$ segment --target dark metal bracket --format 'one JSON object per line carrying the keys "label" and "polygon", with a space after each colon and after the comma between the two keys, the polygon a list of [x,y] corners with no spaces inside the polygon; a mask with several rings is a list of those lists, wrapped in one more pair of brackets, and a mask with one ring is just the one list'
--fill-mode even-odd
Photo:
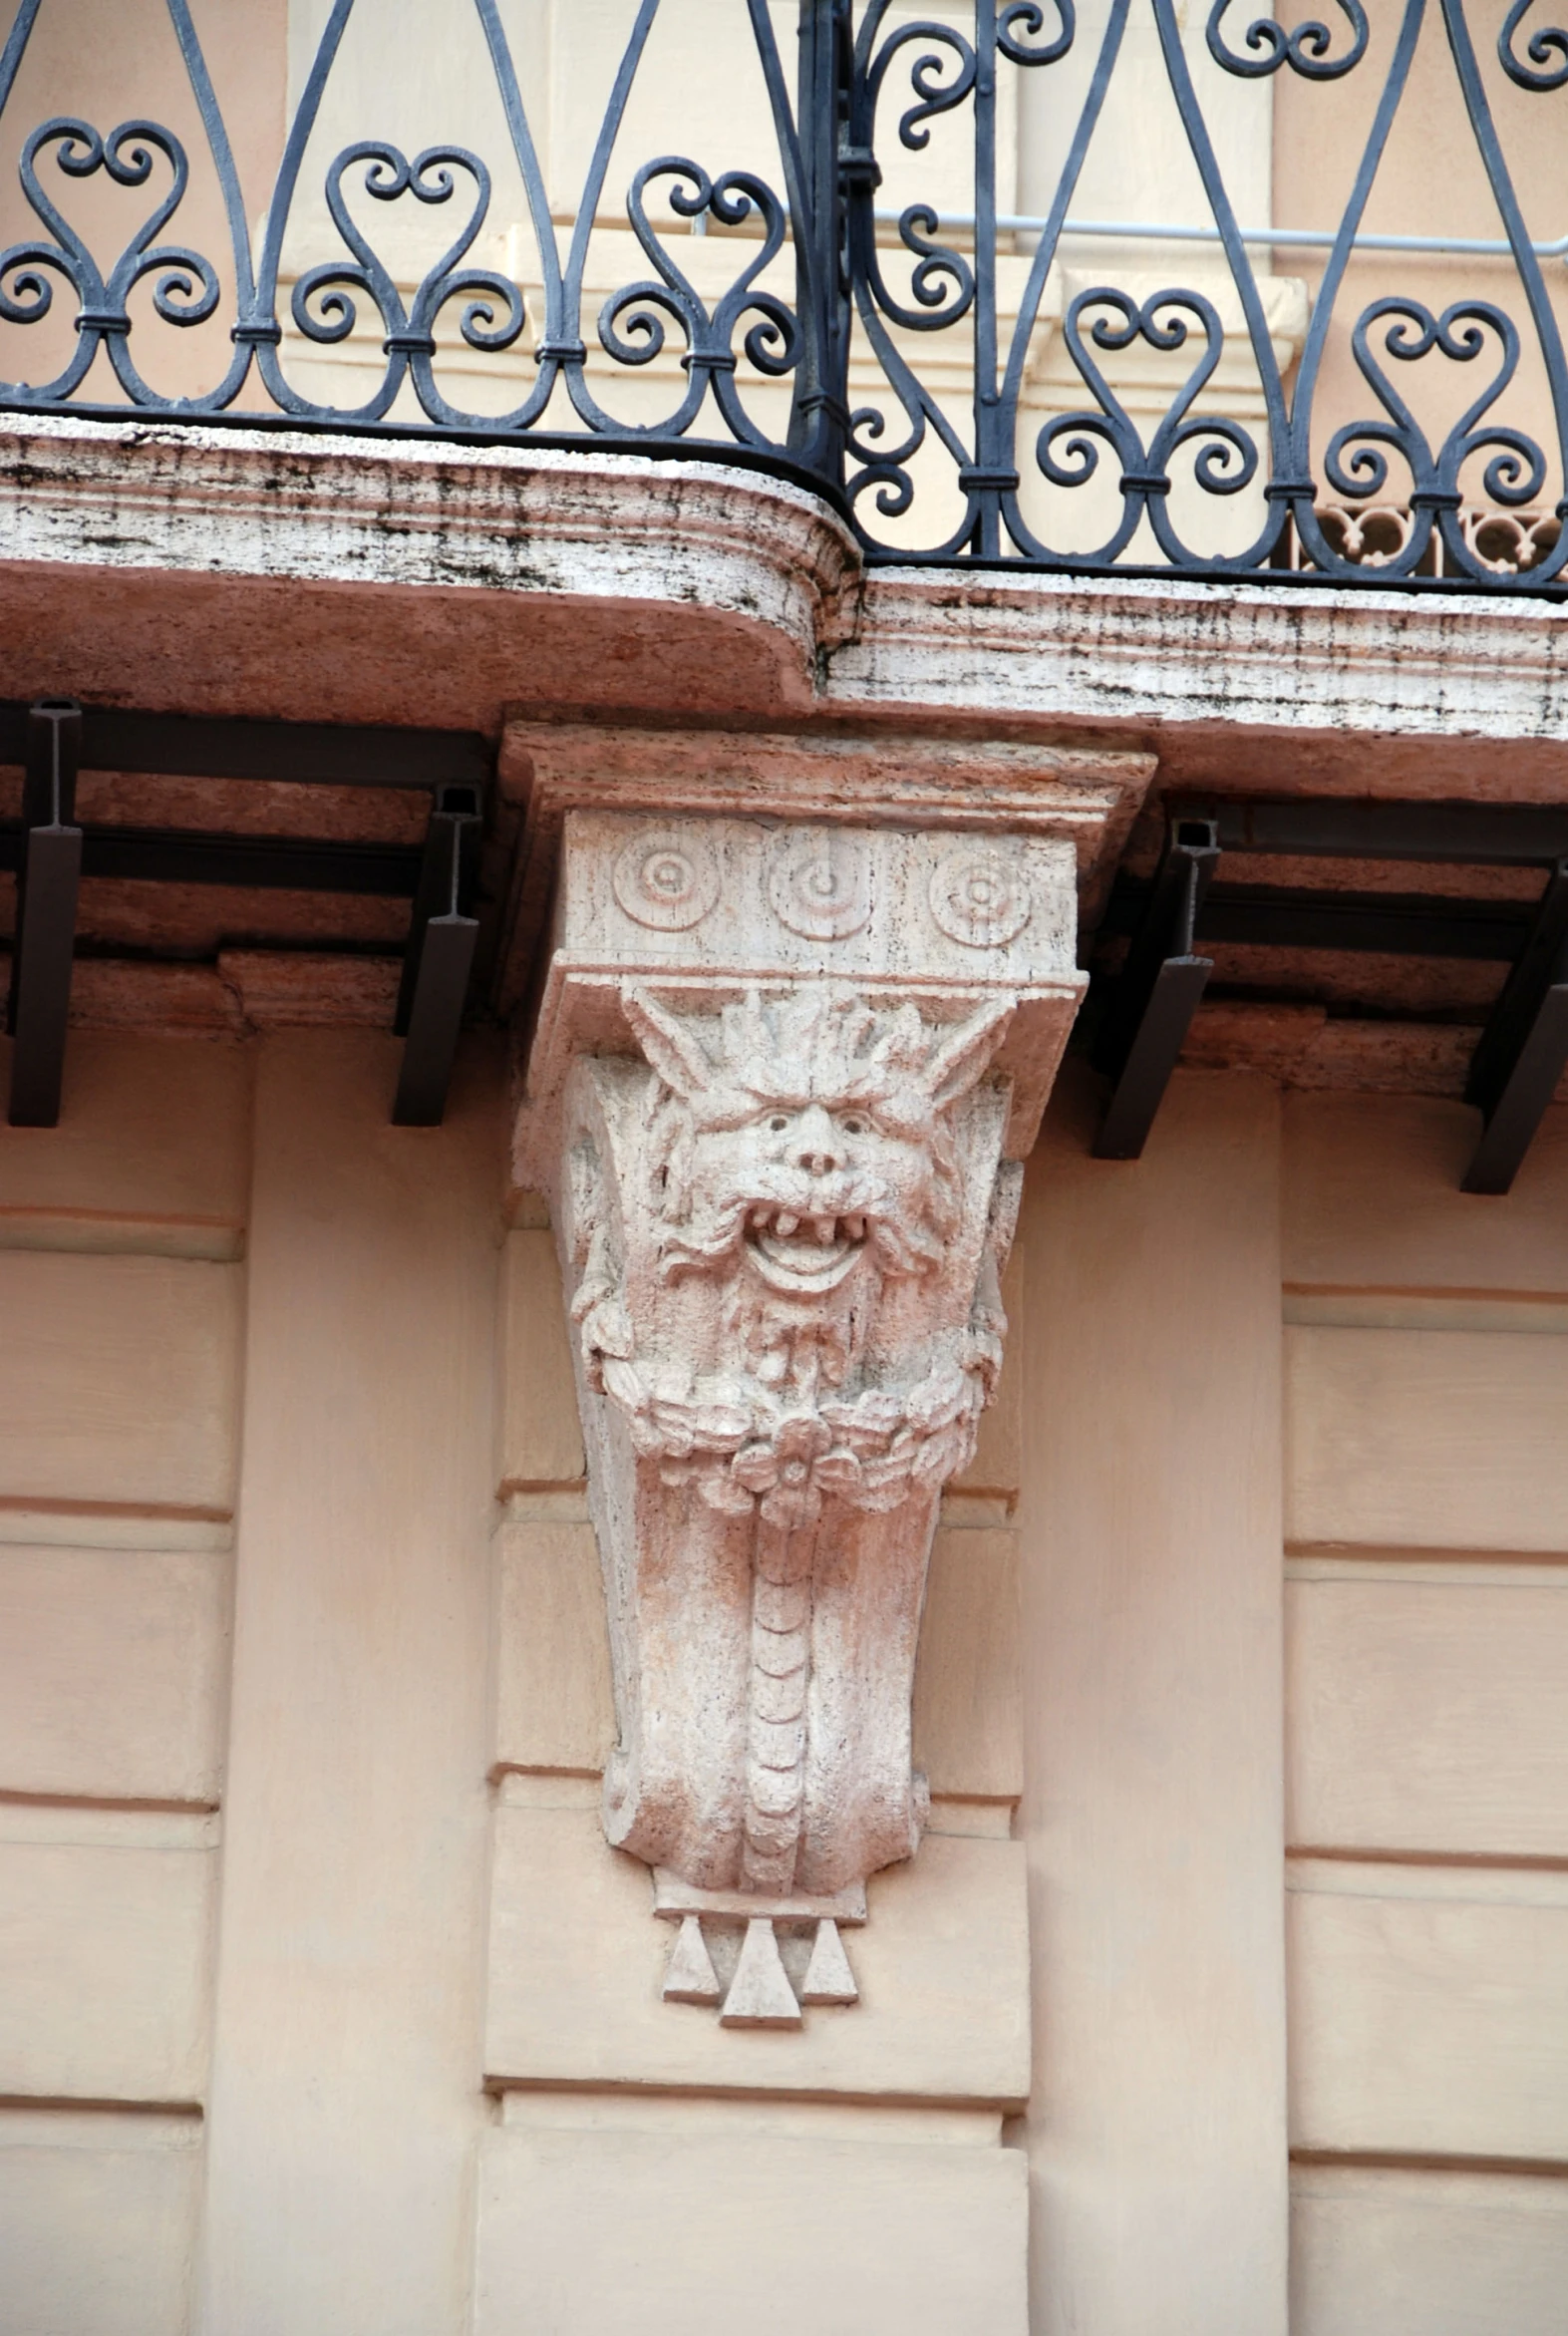
{"label": "dark metal bracket", "polygon": [[1482,1111],[1485,1130],[1461,1184],[1467,1193],[1497,1195],[1507,1193],[1568,1063],[1568,858],[1559,859],[1549,877],[1528,939],[1512,968],[1472,1057],[1464,1100]]}
{"label": "dark metal bracket", "polygon": [[[0,822],[0,868],[17,872],[17,915],[6,1020],[14,1039],[9,1115],[12,1126],[55,1127],[59,1118],[80,882],[83,876],[413,897],[414,910],[395,1028],[408,1039],[394,1117],[403,1125],[440,1122],[478,931],[473,915],[490,749],[477,733],[167,715],[42,699],[32,705],[0,701],[0,762],[24,764],[22,820]],[[425,846],[311,837],[196,833],[75,824],[76,784],[81,769],[428,792],[434,807]]]}
{"label": "dark metal bracket", "polygon": [[28,717],[16,921],[7,1022],[14,1039],[8,1116],[11,1126],[53,1128],[59,1121],[83,846],[82,830],[73,823],[82,742],[82,710],[74,701],[44,700],[33,706]]}
{"label": "dark metal bracket", "polygon": [[[1512,965],[1525,945],[1535,921],[1536,903],[1511,900],[1477,900],[1441,895],[1344,891],[1216,881],[1204,896],[1199,925],[1202,942],[1273,948],[1431,956]],[[1150,886],[1122,878],[1113,891],[1098,930],[1100,938],[1134,935],[1141,926]],[[93,840],[89,832],[87,866],[91,873]]]}
{"label": "dark metal bracket", "polygon": [[[479,733],[235,717],[206,717],[88,705],[82,709],[81,767],[88,770],[425,792],[445,784],[464,783],[484,789],[489,750]],[[0,764],[23,762],[32,710],[20,701],[0,701]]]}
{"label": "dark metal bracket", "polygon": [[[1114,988],[1094,1058],[1117,1083],[1095,1155],[1109,1159],[1137,1158],[1212,966],[1191,952],[1196,928],[1210,941],[1246,946],[1426,955],[1505,962],[1510,970],[1473,1055],[1464,1100],[1482,1114],[1484,1130],[1461,1186],[1468,1194],[1506,1194],[1568,1066],[1568,810],[1561,806],[1295,799],[1186,800],[1167,802],[1167,846],[1152,886],[1119,877],[1100,928],[1102,936],[1133,935],[1126,966]],[[1401,860],[1541,868],[1547,881],[1537,903],[1252,884],[1208,885],[1220,850],[1277,856]],[[1194,851],[1204,865],[1180,872]]]}
{"label": "dark metal bracket", "polygon": [[1194,952],[1194,930],[1202,902],[1220,858],[1218,824],[1211,818],[1183,817],[1172,820],[1158,871],[1095,1052],[1095,1064],[1116,1082],[1095,1149],[1095,1158],[1125,1161],[1139,1158],[1214,964]]}
{"label": "dark metal bracket", "polygon": [[1568,806],[1347,798],[1223,799],[1176,800],[1166,805],[1169,818],[1205,817],[1215,821],[1222,849],[1295,858],[1321,856],[1371,860],[1537,865],[1568,855]]}
{"label": "dark metal bracket", "polygon": [[477,890],[481,826],[481,797],[472,785],[438,786],[419,879],[394,1028],[406,1041],[392,1117],[398,1126],[435,1126],[442,1123],[478,931],[472,908]]}

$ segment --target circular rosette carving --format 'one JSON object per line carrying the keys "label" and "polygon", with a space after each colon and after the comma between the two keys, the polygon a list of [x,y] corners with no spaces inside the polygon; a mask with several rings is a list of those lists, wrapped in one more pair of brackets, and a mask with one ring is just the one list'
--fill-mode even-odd
{"label": "circular rosette carving", "polygon": [[627,917],[645,927],[663,931],[682,931],[693,927],[709,913],[720,895],[720,876],[712,849],[700,839],[659,833],[639,836],[625,846],[615,861],[612,877],[615,898]]}
{"label": "circular rosette carving", "polygon": [[829,832],[795,836],[780,844],[771,866],[768,883],[770,903],[778,917],[791,931],[804,938],[821,941],[840,940],[860,930],[868,920],[871,904],[871,869],[864,847],[854,838]]}
{"label": "circular rosette carving", "polygon": [[854,1453],[834,1446],[830,1432],[818,1415],[804,1413],[782,1420],[771,1437],[746,1445],[729,1464],[732,1479],[759,1500],[761,1516],[768,1522],[787,1531],[814,1523],[820,1515],[826,1494],[852,1500],[862,1472]]}
{"label": "circular rosette carving", "polygon": [[995,850],[966,848],[944,856],[931,876],[929,891],[931,913],[943,932],[966,947],[991,949],[1007,946],[1025,929],[1033,912],[1032,892],[1022,870]]}

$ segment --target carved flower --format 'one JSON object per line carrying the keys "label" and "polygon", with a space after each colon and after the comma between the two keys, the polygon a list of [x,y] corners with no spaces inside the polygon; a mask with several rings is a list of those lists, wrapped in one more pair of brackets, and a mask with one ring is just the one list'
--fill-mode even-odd
{"label": "carved flower", "polygon": [[783,1419],[771,1437],[744,1446],[731,1461],[731,1477],[751,1495],[761,1496],[761,1515],[780,1529],[794,1529],[817,1521],[825,1493],[853,1499],[861,1474],[859,1461],[845,1446],[835,1446],[828,1426],[815,1414],[798,1414]]}

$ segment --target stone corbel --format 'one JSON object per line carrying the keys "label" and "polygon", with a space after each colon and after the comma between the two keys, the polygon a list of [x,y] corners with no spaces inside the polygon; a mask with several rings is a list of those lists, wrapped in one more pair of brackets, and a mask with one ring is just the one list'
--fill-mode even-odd
{"label": "stone corbel", "polygon": [[745,795],[709,775],[709,810],[698,809],[704,740],[686,739],[685,802],[674,812],[659,767],[672,742],[645,747],[642,784],[567,787],[531,816],[548,840],[554,914],[536,995],[517,1130],[517,1175],[548,1191],[566,1291],[608,1616],[618,1728],[602,1805],[608,1840],[654,1868],[655,1912],[673,1925],[666,1998],[718,2006],[728,2025],[798,2026],[803,2005],[852,2003],[856,1988],[841,1933],[866,1919],[866,1877],[917,1850],[928,1802],[911,1764],[910,1700],[926,1570],[942,1487],[966,1466],[1003,1358],[1001,1283],[1027,1156],[1083,986],[1075,954],[1079,847],[1147,777],[1142,761],[1098,757],[1065,779],[1057,756],[1005,818],[965,784],[960,755],[911,788],[906,754],[878,800],[862,785],[823,819],[824,793],[757,747]]}

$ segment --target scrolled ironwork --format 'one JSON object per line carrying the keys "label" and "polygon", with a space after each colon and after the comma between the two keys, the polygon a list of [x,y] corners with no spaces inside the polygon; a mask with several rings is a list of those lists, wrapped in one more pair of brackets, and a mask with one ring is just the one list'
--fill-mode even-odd
{"label": "scrolled ironwork", "polygon": [[[1216,308],[1200,292],[1165,289],[1139,303],[1114,287],[1097,286],[1078,294],[1069,311],[1064,334],[1075,364],[1098,401],[1098,410],[1067,414],[1045,425],[1037,439],[1036,457],[1043,475],[1054,485],[1071,488],[1087,485],[1098,471],[1098,440],[1113,448],[1120,461],[1124,509],[1114,534],[1091,556],[1096,565],[1115,561],[1145,517],[1163,553],[1178,565],[1192,561],[1170,518],[1171,458],[1182,446],[1197,445],[1193,473],[1205,494],[1229,498],[1252,484],[1260,463],[1252,435],[1225,417],[1193,414],[1194,402],[1213,375],[1223,347],[1224,331]],[[1084,339],[1085,316],[1092,317],[1088,338],[1103,355],[1128,350],[1140,341],[1161,355],[1185,349],[1191,336],[1190,316],[1203,331],[1203,347],[1146,446]],[[1072,463],[1064,465],[1055,452],[1059,440]]]}
{"label": "scrolled ironwork", "polygon": [[[133,321],[127,305],[132,291],[145,277],[157,276],[152,297],[156,313],[165,323],[186,328],[203,322],[215,312],[221,294],[216,270],[204,256],[185,246],[153,242],[183,200],[190,174],[184,149],[172,133],[151,121],[127,120],[104,137],[86,121],[58,116],[38,126],[23,144],[19,175],[25,199],[54,239],[23,241],[0,253],[0,319],[25,326],[41,321],[53,308],[54,288],[47,269],[71,285],[78,298],[78,348],[62,372],[30,394],[42,400],[67,400],[85,378],[101,346],[105,348],[121,387],[138,407],[158,403],[157,393],[143,379],[128,351]],[[84,180],[102,169],[113,182],[128,189],[148,186],[158,155],[170,166],[170,184],[137,228],[106,276],[88,245],[44,189],[38,169],[39,157],[49,147],[63,175]]]}
{"label": "scrolled ironwork", "polygon": [[868,286],[880,312],[908,330],[929,332],[948,328],[966,316],[975,298],[975,271],[961,252],[935,242],[940,216],[930,204],[914,203],[905,208],[898,219],[899,242],[917,259],[909,280],[913,299],[920,305],[912,308],[898,300],[887,284],[873,241],[868,254]]}
{"label": "scrolled ironwork", "polygon": [[[640,167],[628,195],[628,210],[638,241],[659,274],[621,287],[602,306],[598,320],[599,343],[618,364],[643,367],[662,354],[666,343],[665,315],[682,329],[686,345],[681,359],[689,386],[674,415],[642,428],[643,436],[680,435],[690,428],[710,387],[726,423],[739,442],[761,449],[768,445],[766,435],[747,413],[734,385],[738,364],[733,341],[744,316],[754,313],[756,320],[742,335],[742,352],[759,373],[774,380],[786,376],[798,361],[799,337],[794,314],[783,300],[759,287],[757,280],[783,248],[786,229],[785,211],[776,192],[754,173],[735,169],[714,180],[694,162],[670,155]],[[755,216],[763,223],[763,243],[710,311],[651,224],[646,201],[648,187],[659,178],[670,178],[669,205],[681,218],[696,219],[707,213],[726,227],[741,227]]]}
{"label": "scrolled ironwork", "polygon": [[[486,218],[490,199],[490,174],[479,158],[459,146],[427,149],[410,161],[396,148],[367,140],[342,151],[330,167],[325,187],[331,217],[353,256],[349,262],[327,261],[307,270],[295,283],[289,308],[300,334],[319,347],[347,341],[359,317],[352,294],[358,290],[376,306],[384,331],[382,351],[388,361],[380,387],[360,407],[338,411],[337,419],[376,421],[390,410],[406,378],[412,378],[422,408],[433,420],[456,425],[467,419],[440,394],[432,369],[438,350],[435,328],[442,311],[456,299],[469,298],[459,325],[463,340],[476,350],[504,350],[518,338],[526,317],[518,288],[496,271],[459,266]],[[344,177],[363,164],[362,190],[378,202],[391,205],[406,193],[425,205],[447,204],[457,188],[456,168],[471,176],[474,192],[468,216],[450,246],[425,273],[407,309],[393,276],[356,222],[344,192]]]}
{"label": "scrolled ironwork", "polygon": [[[973,46],[957,28],[926,19],[904,24],[877,47],[875,39],[885,18],[888,0],[871,0],[861,36],[869,57],[867,84],[870,112],[874,116],[882,85],[902,50],[926,41],[937,45],[909,61],[909,77],[914,100],[897,119],[897,135],[902,146],[915,153],[929,147],[931,121],[960,107],[975,88],[979,63]],[[949,71],[953,78],[945,82],[933,78]]]}
{"label": "scrolled ironwork", "polygon": [[1497,40],[1499,61],[1510,79],[1522,88],[1538,92],[1552,91],[1568,85],[1568,32],[1555,27],[1537,29],[1530,35],[1525,52],[1528,63],[1521,61],[1514,47],[1514,37],[1537,0],[1514,0]]}
{"label": "scrolled ironwork", "polygon": [[[13,238],[0,254],[1,407],[404,432],[735,457],[806,481],[839,503],[873,560],[991,561],[1060,569],[1568,592],[1568,365],[1563,346],[1567,244],[1535,242],[1520,198],[1532,162],[1492,111],[1497,78],[1546,101],[1568,87],[1568,34],[1542,0],[1395,0],[1261,9],[1255,0],[1211,0],[1190,25],[1173,0],[974,0],[910,17],[886,0],[799,0],[798,68],[790,85],[770,0],[743,0],[723,24],[681,0],[629,0],[596,137],[569,183],[541,163],[539,57],[512,48],[497,0],[429,0],[418,37],[466,29],[506,128],[496,153],[435,96],[414,140],[392,141],[374,108],[344,144],[343,43],[371,0],[330,0],[268,189],[241,189],[232,137],[186,0],[162,0],[186,86],[177,106],[136,83],[107,130],[90,89],[59,88],[50,118],[17,132]],[[1405,272],[1401,236],[1374,230],[1420,40],[1438,29],[1491,208],[1469,239],[1426,236],[1417,197],[1403,247],[1449,253],[1446,305]],[[1292,78],[1326,130],[1361,142],[1338,217],[1310,223],[1322,268],[1293,291],[1288,231],[1247,211],[1233,174],[1265,108]],[[668,43],[722,37],[753,80],[753,113],[670,121],[656,154],[632,152],[658,31],[669,108],[685,102]],[[1147,140],[1153,217],[1085,218],[1093,162],[1139,140],[1151,69],[1186,153],[1174,174]],[[0,110],[14,109],[20,69],[49,0],[19,0],[0,52]],[[179,334],[200,326],[176,394],[159,389]],[[1480,383],[1453,421],[1458,384]]]}
{"label": "scrolled ironwork", "polygon": [[1075,0],[1048,0],[1058,19],[1058,31],[1036,47],[1030,43],[1047,29],[1045,9],[1037,0],[1009,0],[996,24],[997,53],[1017,65],[1029,67],[1054,64],[1070,53],[1076,39],[1077,23]]}
{"label": "scrolled ironwork", "polygon": [[[1510,319],[1495,305],[1480,301],[1455,301],[1438,316],[1413,297],[1395,295],[1373,302],[1358,320],[1352,338],[1357,362],[1390,419],[1347,422],[1332,436],[1324,459],[1330,488],[1348,501],[1373,501],[1385,496],[1389,481],[1388,447],[1408,466],[1411,485],[1405,498],[1412,522],[1401,549],[1386,561],[1386,572],[1411,573],[1427,557],[1433,528],[1442,534],[1450,573],[1494,574],[1496,565],[1480,557],[1457,519],[1466,502],[1458,482],[1465,462],[1490,451],[1481,484],[1489,504],[1510,511],[1539,500],[1548,474],[1544,451],[1522,431],[1482,422],[1517,372],[1520,338]],[[1465,365],[1482,356],[1493,335],[1499,352],[1493,373],[1434,453],[1410,405],[1372,351],[1374,328],[1387,322],[1382,348],[1403,366],[1434,354]]]}
{"label": "scrolled ironwork", "polygon": [[1305,79],[1324,81],[1339,78],[1352,71],[1365,58],[1370,38],[1370,24],[1362,0],[1336,0],[1350,28],[1352,46],[1338,55],[1333,54],[1334,32],[1324,21],[1312,18],[1289,33],[1272,17],[1255,18],[1242,37],[1245,55],[1229,47],[1221,24],[1234,0],[1214,0],[1206,26],[1206,43],[1216,63],[1231,74],[1245,78],[1267,78],[1287,66]]}

